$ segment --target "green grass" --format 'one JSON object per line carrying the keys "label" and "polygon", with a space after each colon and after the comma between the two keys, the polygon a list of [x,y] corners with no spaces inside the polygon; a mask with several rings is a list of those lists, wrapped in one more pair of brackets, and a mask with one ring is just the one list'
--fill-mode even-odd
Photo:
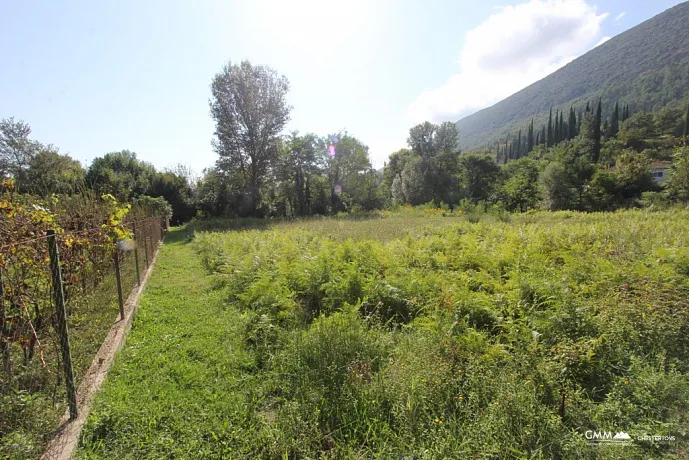
{"label": "green grass", "polygon": [[79,455],[85,458],[99,457],[108,458],[197,458],[220,452],[230,454],[251,431],[251,401],[239,388],[251,387],[254,376],[241,370],[249,366],[250,358],[242,349],[241,330],[243,318],[235,309],[228,309],[221,291],[213,290],[196,254],[187,243],[184,231],[177,229],[169,232],[141,301],[140,309],[126,343],[97,399],[83,436],[83,446]]}
{"label": "green grass", "polygon": [[[689,376],[689,235],[686,231],[687,211],[664,212],[625,211],[612,214],[538,213],[503,217],[481,216],[442,217],[413,213],[383,215],[378,219],[337,219],[294,221],[210,221],[194,223],[195,240],[188,243],[188,228],[169,233],[129,338],[97,399],[81,440],[79,458],[400,458],[405,455],[421,458],[685,458],[688,432]],[[587,430],[624,431],[632,435],[673,435],[674,443],[634,442],[629,446],[590,446],[582,435]]]}

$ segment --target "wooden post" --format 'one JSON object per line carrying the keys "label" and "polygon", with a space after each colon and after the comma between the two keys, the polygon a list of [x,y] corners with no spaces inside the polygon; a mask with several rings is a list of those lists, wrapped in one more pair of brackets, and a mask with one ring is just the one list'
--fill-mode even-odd
{"label": "wooden post", "polygon": [[124,308],[124,303],[121,282],[121,277],[119,259],[119,251],[116,241],[115,245],[114,264],[116,277],[118,296],[120,316],[120,320],[124,320],[125,315]]}
{"label": "wooden post", "polygon": [[58,246],[54,230],[47,230],[47,239],[49,251],[53,290],[57,321],[57,331],[59,338],[66,383],[66,387],[69,404],[70,420],[76,419],[78,415],[76,392],[69,340],[68,326],[64,300],[64,296]]}
{"label": "wooden post", "polygon": [[139,287],[141,283],[140,276],[139,264],[138,255],[138,240],[136,226],[136,222],[133,222],[134,246],[135,265],[136,267],[137,284]]}

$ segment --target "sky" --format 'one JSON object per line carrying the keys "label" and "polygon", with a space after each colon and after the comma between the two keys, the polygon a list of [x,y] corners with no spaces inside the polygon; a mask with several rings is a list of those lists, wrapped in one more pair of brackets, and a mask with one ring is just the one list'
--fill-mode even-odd
{"label": "sky", "polygon": [[381,167],[390,153],[406,146],[407,130],[417,122],[455,120],[489,106],[540,79],[604,41],[681,2],[676,0],[542,0],[518,1],[428,0],[195,0],[120,0],[113,2],[35,0],[31,2],[0,0],[0,40],[3,58],[0,70],[0,118],[14,117],[30,124],[33,139],[55,146],[87,166],[96,157],[126,148],[161,169],[182,163],[199,172],[215,163],[216,156],[211,147],[214,128],[208,105],[211,81],[228,61],[250,60],[253,64],[269,66],[290,80],[288,102],[293,108],[286,130],[323,135],[345,130],[367,144],[374,167]]}

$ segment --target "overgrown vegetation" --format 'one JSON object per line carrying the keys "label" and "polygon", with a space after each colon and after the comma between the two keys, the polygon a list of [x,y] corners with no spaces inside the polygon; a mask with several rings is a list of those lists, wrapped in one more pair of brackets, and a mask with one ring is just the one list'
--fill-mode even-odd
{"label": "overgrown vegetation", "polygon": [[[685,228],[687,210],[657,212],[630,210],[613,214],[531,213],[509,216],[470,213],[448,218],[449,211],[430,212],[418,210],[366,219],[335,219],[280,223],[255,220],[262,228],[217,233],[204,230],[247,226],[247,221],[202,222],[178,233],[163,253],[129,341],[94,408],[81,440],[80,457],[187,455],[281,458],[360,458],[413,455],[423,458],[682,458],[686,456],[689,344],[688,340],[689,242]],[[588,430],[626,431],[635,439],[630,446],[590,446],[582,434]],[[675,435],[675,442],[644,442],[635,438],[642,435]],[[200,261],[209,274],[202,277]]]}

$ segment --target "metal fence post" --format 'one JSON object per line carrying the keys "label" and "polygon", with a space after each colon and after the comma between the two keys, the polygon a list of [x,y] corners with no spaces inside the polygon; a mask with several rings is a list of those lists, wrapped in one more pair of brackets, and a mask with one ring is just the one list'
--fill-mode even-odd
{"label": "metal fence post", "polygon": [[65,306],[58,247],[55,232],[54,230],[47,230],[47,239],[49,251],[52,279],[54,300],[56,309],[57,325],[65,376],[67,393],[69,404],[70,420],[76,419],[78,415],[76,392],[69,340],[67,321]]}
{"label": "metal fence post", "polygon": [[143,221],[143,237],[145,256],[145,265],[147,269],[149,265],[148,245],[147,242],[147,227],[145,221]]}
{"label": "metal fence post", "polygon": [[6,309],[4,301],[4,288],[2,272],[0,268],[0,311],[1,309],[0,318],[0,354],[2,355],[3,369],[7,377],[11,378],[13,373],[11,357],[10,344],[8,330],[6,326]]}
{"label": "metal fence post", "polygon": [[138,255],[138,239],[136,227],[136,222],[133,222],[134,246],[134,252],[136,271],[137,280],[137,284],[139,287],[141,283],[140,276],[139,264]]}
{"label": "metal fence post", "polygon": [[123,321],[125,316],[124,307],[124,303],[122,291],[121,281],[121,277],[119,259],[119,250],[117,246],[117,242],[115,243],[114,264],[116,277],[118,296],[120,316]]}

